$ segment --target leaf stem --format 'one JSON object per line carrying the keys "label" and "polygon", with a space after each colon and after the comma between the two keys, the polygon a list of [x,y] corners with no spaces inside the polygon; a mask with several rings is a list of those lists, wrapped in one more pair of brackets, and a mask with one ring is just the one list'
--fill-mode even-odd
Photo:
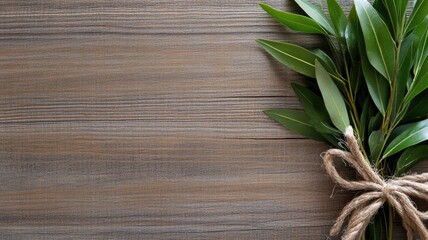
{"label": "leaf stem", "polygon": [[346,97],[351,108],[352,118],[354,125],[355,133],[357,136],[358,141],[360,146],[360,148],[365,158],[368,159],[368,156],[364,148],[361,137],[360,136],[360,120],[357,108],[355,104],[355,100],[356,100],[353,94],[351,83],[351,78],[349,70],[346,59],[346,55],[345,51],[341,46],[340,48],[341,56],[343,59],[347,83],[347,90],[345,87],[345,91]]}

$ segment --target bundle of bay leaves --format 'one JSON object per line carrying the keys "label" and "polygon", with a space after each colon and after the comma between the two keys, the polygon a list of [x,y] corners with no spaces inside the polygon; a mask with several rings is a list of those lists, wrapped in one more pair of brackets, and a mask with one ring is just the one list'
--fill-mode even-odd
{"label": "bundle of bay leaves", "polygon": [[[327,142],[338,148],[343,148],[340,143],[346,128],[351,125],[359,141],[361,152],[381,176],[386,179],[400,176],[406,173],[417,163],[428,158],[428,62],[428,0],[375,0],[371,3],[366,0],[355,0],[347,15],[336,0],[326,0],[327,10],[307,0],[294,0],[308,16],[282,11],[263,3],[259,5],[276,20],[290,29],[304,33],[321,35],[325,40],[329,50],[313,49],[309,50],[295,44],[261,39],[257,40],[258,44],[277,60],[291,69],[308,77],[305,86],[293,83],[292,87],[302,106],[302,110],[286,109],[271,109],[263,111],[269,116],[291,130],[311,139]],[[394,211],[386,205],[376,216],[363,237],[367,239],[392,239]]]}

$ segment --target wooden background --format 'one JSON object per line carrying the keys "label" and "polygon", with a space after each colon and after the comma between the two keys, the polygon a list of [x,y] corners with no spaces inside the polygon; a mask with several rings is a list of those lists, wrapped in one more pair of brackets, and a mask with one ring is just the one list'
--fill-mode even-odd
{"label": "wooden background", "polygon": [[[255,44],[255,38],[277,39],[301,44],[309,48],[321,47],[321,40],[289,31],[270,19],[253,0],[191,0],[137,1],[79,0],[73,1],[51,0],[24,1],[2,0],[0,4],[0,239],[327,239],[332,222],[345,204],[355,194],[338,191],[330,198],[334,186],[321,167],[320,153],[330,146],[302,138],[271,121],[261,111],[268,108],[300,108],[289,83],[301,80],[301,76],[276,63]],[[291,11],[299,11],[292,1],[269,1],[274,6]]]}

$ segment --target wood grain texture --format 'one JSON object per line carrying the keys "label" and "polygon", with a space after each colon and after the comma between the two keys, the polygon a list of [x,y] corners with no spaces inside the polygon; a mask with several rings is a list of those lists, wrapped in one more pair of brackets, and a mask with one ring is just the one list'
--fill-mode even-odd
{"label": "wood grain texture", "polygon": [[[338,191],[330,198],[334,186],[321,168],[320,153],[329,146],[301,138],[270,120],[260,112],[268,108],[300,108],[289,85],[291,81],[301,81],[301,76],[279,65],[255,45],[255,38],[267,38],[299,43],[309,48],[321,47],[321,40],[284,29],[262,12],[255,1],[246,0],[210,1],[206,0],[148,1],[127,0],[123,1],[85,0],[72,1],[48,0],[24,1],[2,0],[0,7],[0,239],[326,239],[333,220],[353,194]],[[272,2],[273,6],[294,11],[298,9],[292,1]]]}

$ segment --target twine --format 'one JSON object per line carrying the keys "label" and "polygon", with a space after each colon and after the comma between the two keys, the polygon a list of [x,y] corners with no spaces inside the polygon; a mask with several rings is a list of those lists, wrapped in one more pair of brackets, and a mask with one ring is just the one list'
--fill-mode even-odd
{"label": "twine", "polygon": [[[428,219],[428,212],[420,212],[411,201],[410,197],[416,197],[428,202],[428,173],[403,176],[385,181],[370,165],[361,152],[352,128],[350,126],[346,129],[345,138],[349,152],[338,149],[330,149],[324,154],[323,159],[325,168],[332,180],[345,189],[365,192],[352,200],[345,206],[331,229],[330,233],[333,237],[339,234],[346,219],[349,217],[348,223],[342,237],[343,240],[355,240],[360,238],[372,218],[384,204],[386,202],[401,216],[403,225],[407,233],[407,240],[413,239],[414,233],[417,233],[421,239],[428,239],[428,232],[422,221]],[[342,159],[352,165],[363,179],[359,181],[350,181],[343,178],[338,174],[333,162],[335,158]]]}

